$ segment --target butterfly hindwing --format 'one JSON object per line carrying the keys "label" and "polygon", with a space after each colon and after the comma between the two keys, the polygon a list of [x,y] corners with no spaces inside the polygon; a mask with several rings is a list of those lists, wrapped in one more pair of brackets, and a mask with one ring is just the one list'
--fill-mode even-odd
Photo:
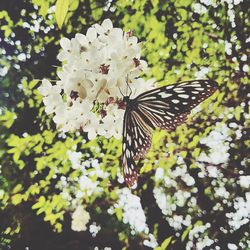
{"label": "butterfly hindwing", "polygon": [[134,162],[138,160],[145,155],[150,148],[151,144],[151,138],[152,136],[151,129],[135,111],[130,111],[126,110],[125,112],[123,124],[123,155],[122,164],[124,177],[126,182],[129,186],[134,186],[132,185],[137,182],[138,174],[136,167],[138,163]]}

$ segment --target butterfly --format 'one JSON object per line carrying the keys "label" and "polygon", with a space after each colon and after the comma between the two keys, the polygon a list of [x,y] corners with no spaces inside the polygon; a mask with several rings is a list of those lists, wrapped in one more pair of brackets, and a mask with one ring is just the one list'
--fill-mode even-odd
{"label": "butterfly", "polygon": [[130,99],[130,95],[122,97],[126,107],[123,122],[122,156],[122,166],[124,178],[128,186],[132,186],[137,183],[138,175],[138,167],[139,163],[149,150],[151,146],[152,136],[152,131],[156,128],[165,129],[172,131],[186,120],[188,115],[192,109],[213,94],[218,89],[218,84],[212,80],[194,80],[190,81],[185,81],[161,87],[147,91],[139,95],[135,99]]}

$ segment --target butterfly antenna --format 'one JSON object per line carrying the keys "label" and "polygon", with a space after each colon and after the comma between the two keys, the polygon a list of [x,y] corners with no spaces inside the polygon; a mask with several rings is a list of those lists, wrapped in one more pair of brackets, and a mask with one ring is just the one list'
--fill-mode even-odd
{"label": "butterfly antenna", "polygon": [[[130,86],[129,87],[128,79],[128,74],[126,77],[127,90],[129,88],[130,92],[130,94],[128,96],[130,97],[132,93],[132,90]],[[127,93],[127,92],[126,90],[126,95]]]}
{"label": "butterfly antenna", "polygon": [[128,86],[130,90],[129,98],[131,96],[132,92],[132,90],[130,86],[128,84]]}
{"label": "butterfly antenna", "polygon": [[123,97],[124,97],[124,95],[121,90],[119,86],[118,87],[120,92]]}

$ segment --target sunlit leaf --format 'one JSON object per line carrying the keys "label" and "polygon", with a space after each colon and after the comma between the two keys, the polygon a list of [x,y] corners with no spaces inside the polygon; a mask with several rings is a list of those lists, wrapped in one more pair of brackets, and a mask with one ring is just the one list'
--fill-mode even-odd
{"label": "sunlit leaf", "polygon": [[61,29],[67,14],[69,6],[69,0],[57,0],[56,5],[56,9],[55,14],[57,23],[60,29]]}

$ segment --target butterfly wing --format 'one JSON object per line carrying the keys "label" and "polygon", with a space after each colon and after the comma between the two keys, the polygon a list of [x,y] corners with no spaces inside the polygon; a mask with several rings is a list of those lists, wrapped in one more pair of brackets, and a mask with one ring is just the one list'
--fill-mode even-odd
{"label": "butterfly wing", "polygon": [[149,149],[151,145],[152,130],[144,121],[141,116],[139,116],[137,112],[133,109],[132,111],[127,109],[125,112],[123,124],[123,152],[122,165],[124,177],[126,182],[129,186],[133,186],[137,181],[138,173],[136,168],[137,164],[135,161],[140,159]]}
{"label": "butterfly wing", "polygon": [[211,80],[197,80],[193,81],[187,81],[165,86],[149,91],[145,92],[140,95],[135,99],[138,104],[138,112],[140,116],[142,116],[145,121],[152,129],[157,127],[163,129],[174,130],[177,126],[181,124],[187,119],[187,115],[191,112],[192,109],[210,96],[216,91],[218,86],[216,82]]}
{"label": "butterfly wing", "polygon": [[152,130],[157,127],[163,129],[174,130],[179,125],[184,122],[192,109],[215,92],[217,89],[217,82],[210,80],[197,80],[193,81],[187,81],[165,86],[152,90],[143,93],[133,100],[136,104],[134,109],[126,109],[124,117],[123,130],[123,171],[126,183],[130,186],[137,182],[138,174],[136,169],[137,165],[135,161],[140,159],[146,155],[151,146]]}

